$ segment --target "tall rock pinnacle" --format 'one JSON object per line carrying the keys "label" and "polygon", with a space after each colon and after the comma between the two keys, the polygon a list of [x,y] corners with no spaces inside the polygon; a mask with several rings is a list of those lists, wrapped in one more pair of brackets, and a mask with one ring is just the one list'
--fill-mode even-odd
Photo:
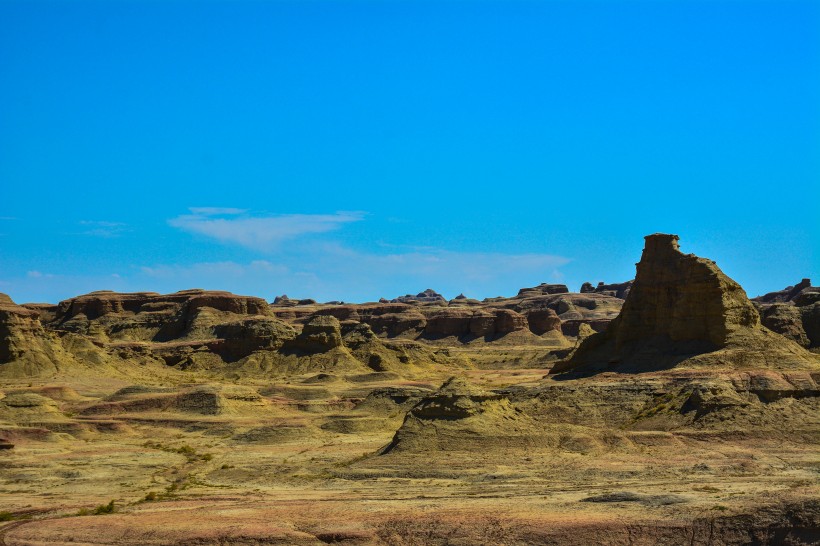
{"label": "tall rock pinnacle", "polygon": [[[630,372],[656,370],[675,366],[698,355],[711,354],[714,358],[697,360],[695,364],[740,367],[777,364],[786,367],[811,365],[813,357],[788,340],[761,327],[758,313],[739,284],[724,274],[713,261],[679,251],[678,235],[654,234],[645,237],[646,243],[637,269],[635,281],[618,317],[611,322],[607,331],[590,337],[565,361],[552,368],[555,373],[584,367],[589,371],[607,369]],[[755,353],[742,357],[744,348]]]}

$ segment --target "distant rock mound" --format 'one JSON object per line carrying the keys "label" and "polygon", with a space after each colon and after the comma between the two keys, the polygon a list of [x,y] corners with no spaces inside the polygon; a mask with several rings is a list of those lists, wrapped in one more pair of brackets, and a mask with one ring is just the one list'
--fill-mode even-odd
{"label": "distant rock mound", "polygon": [[801,280],[801,282],[793,286],[789,286],[782,290],[768,293],[764,295],[752,299],[752,301],[759,303],[778,303],[793,302],[798,295],[805,290],[809,289],[809,291],[820,291],[820,287],[811,287],[811,279],[805,278]]}
{"label": "distant rock mound", "polygon": [[478,441],[483,449],[493,446],[526,445],[534,435],[531,419],[514,408],[508,398],[495,392],[483,390],[458,377],[453,377],[446,381],[439,390],[424,397],[408,412],[402,425],[395,434],[391,442],[382,450],[381,454],[475,450]]}
{"label": "distant rock mound", "polygon": [[427,289],[414,296],[409,294],[395,298],[389,302],[394,303],[438,303],[436,302],[446,303],[446,299],[442,295],[431,289]]}
{"label": "distant rock mound", "polygon": [[605,332],[588,337],[569,358],[552,369],[554,373],[582,368],[591,371],[606,369],[634,372],[656,370],[676,366],[685,361],[691,366],[756,367],[802,368],[816,366],[817,362],[811,355],[795,344],[762,328],[758,313],[740,286],[721,271],[713,261],[680,252],[677,235],[655,234],[646,237],[646,245],[637,268],[636,278],[619,316],[613,320]]}
{"label": "distant rock mound", "polygon": [[325,352],[342,345],[341,328],[338,319],[332,316],[316,316],[305,325],[302,332],[296,339],[291,342],[294,346],[309,353]]}
{"label": "distant rock mound", "polygon": [[519,298],[524,298],[536,296],[545,295],[569,293],[568,286],[561,284],[554,284],[542,283],[536,287],[526,288],[521,288],[516,297]]}
{"label": "distant rock mound", "polygon": [[591,283],[587,282],[582,285],[579,292],[583,294],[590,293],[597,293],[619,298],[620,299],[626,299],[634,281],[631,280],[623,283],[607,284],[603,282],[599,282],[597,286],[593,286]]}

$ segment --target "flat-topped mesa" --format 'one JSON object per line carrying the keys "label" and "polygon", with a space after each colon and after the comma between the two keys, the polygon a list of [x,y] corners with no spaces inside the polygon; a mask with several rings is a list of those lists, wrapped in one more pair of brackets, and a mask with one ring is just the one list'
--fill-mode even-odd
{"label": "flat-topped mesa", "polygon": [[677,235],[655,234],[644,237],[646,242],[641,259],[637,266],[636,277],[620,313],[610,324],[607,331],[588,337],[570,357],[553,368],[554,373],[583,367],[588,371],[610,369],[633,372],[657,370],[672,367],[688,361],[686,365],[742,367],[815,367],[817,363],[813,356],[795,344],[762,328],[758,312],[739,284],[724,274],[713,261],[680,252]]}
{"label": "flat-topped mesa", "polygon": [[121,293],[106,291],[98,291],[68,299],[58,303],[57,322],[64,322],[81,314],[90,321],[109,314],[152,312],[175,310],[184,305],[189,312],[206,306],[217,310],[239,314],[260,315],[272,315],[266,300],[261,298],[236,295],[229,292],[194,289],[163,295],[153,292]]}
{"label": "flat-topped mesa", "polygon": [[534,287],[520,288],[516,298],[523,298],[543,295],[562,294],[569,293],[569,290],[567,286],[563,284],[554,284],[542,283]]}

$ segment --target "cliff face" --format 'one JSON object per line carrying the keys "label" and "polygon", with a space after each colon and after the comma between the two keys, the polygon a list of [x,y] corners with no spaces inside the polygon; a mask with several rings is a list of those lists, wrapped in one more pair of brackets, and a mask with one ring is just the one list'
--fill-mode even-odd
{"label": "cliff face", "polygon": [[58,367],[58,354],[61,349],[58,342],[44,330],[38,316],[38,312],[16,305],[6,294],[0,294],[0,367],[14,366],[17,373],[35,375],[45,370],[52,371]]}
{"label": "cliff face", "polygon": [[605,332],[588,337],[568,359],[553,368],[554,373],[583,369],[590,372],[612,369],[631,372],[649,371],[678,366],[768,367],[797,368],[818,366],[814,357],[792,342],[763,328],[757,311],[739,284],[724,274],[713,261],[680,252],[677,235],[655,234],[646,237],[646,244],[640,261],[637,265],[636,278],[620,313]]}
{"label": "cliff face", "polygon": [[756,327],[760,323],[758,313],[739,284],[724,274],[713,261],[680,253],[677,235],[654,234],[646,237],[646,244],[641,260],[637,265],[636,279],[619,317],[616,329],[616,348],[621,349],[629,343],[655,337],[665,337],[674,342],[693,342],[711,345],[715,348],[726,346],[733,332],[740,328]]}
{"label": "cliff face", "polygon": [[752,300],[760,312],[762,325],[796,342],[804,347],[817,350],[820,346],[820,287],[811,286],[811,279],[804,278],[800,283],[780,291],[770,293],[756,298]]}

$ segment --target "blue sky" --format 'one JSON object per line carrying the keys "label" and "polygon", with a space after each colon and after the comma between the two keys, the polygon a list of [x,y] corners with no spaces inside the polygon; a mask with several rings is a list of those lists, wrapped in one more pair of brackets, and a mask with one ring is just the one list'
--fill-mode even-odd
{"label": "blue sky", "polygon": [[617,282],[632,278],[646,233],[679,233],[683,250],[712,258],[753,296],[811,277],[820,279],[820,2],[662,1],[422,2],[107,2],[0,1],[0,289],[18,301],[55,301],[96,289],[172,291],[196,286],[256,295],[366,301],[434,288],[448,297],[508,295],[539,282]]}

